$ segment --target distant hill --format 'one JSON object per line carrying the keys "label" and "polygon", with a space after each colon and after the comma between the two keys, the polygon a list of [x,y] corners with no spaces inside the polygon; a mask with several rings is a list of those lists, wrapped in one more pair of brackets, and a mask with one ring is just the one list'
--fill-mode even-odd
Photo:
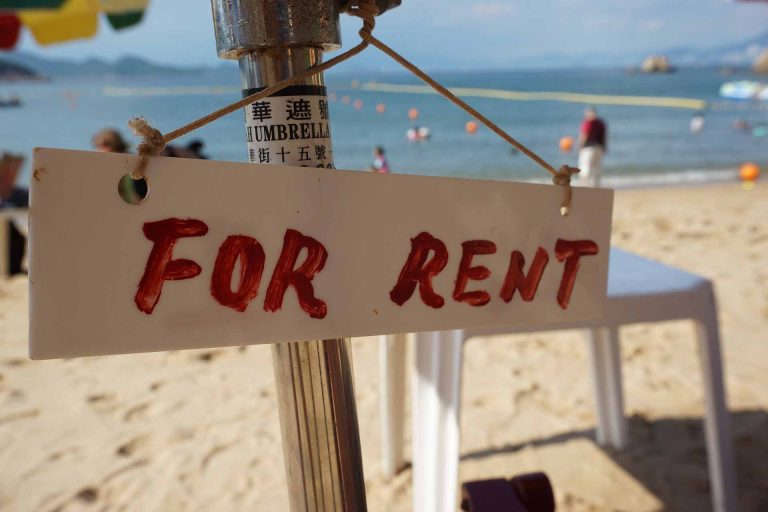
{"label": "distant hill", "polygon": [[5,61],[0,58],[0,81],[12,81],[35,80],[42,80],[46,78],[33,70],[23,65],[13,62]]}
{"label": "distant hill", "polygon": [[[761,50],[768,47],[768,31],[753,37],[747,38],[740,42],[707,48],[680,47],[655,49],[651,52],[618,53],[564,54],[556,52],[526,57],[516,57],[507,52],[498,53],[495,61],[485,67],[496,69],[533,69],[631,67],[637,67],[649,53],[666,55],[673,66],[714,66],[749,67]],[[0,54],[0,61],[25,67],[39,74],[53,78],[81,76],[131,76],[175,74],[204,75],[218,72],[224,69],[230,70],[237,65],[230,61],[223,61],[215,66],[195,67],[171,66],[153,63],[141,58],[128,56],[113,62],[98,58],[83,60],[48,58],[25,52]],[[453,57],[443,55],[436,62],[432,48],[415,49],[410,56],[414,61],[426,63],[426,68],[431,71],[469,71],[477,68],[477,59]],[[345,62],[336,72],[381,71],[393,71],[402,69],[385,56],[371,51],[365,59]]]}
{"label": "distant hill", "polygon": [[24,52],[15,52],[2,55],[1,59],[8,63],[28,68],[36,72],[53,78],[58,77],[89,76],[105,76],[109,75],[128,76],[175,74],[204,74],[225,67],[230,67],[234,64],[224,63],[214,67],[182,67],[170,66],[152,63],[139,57],[127,56],[113,62],[97,58],[90,58],[85,60],[63,59],[51,59]]}
{"label": "distant hill", "polygon": [[763,49],[768,48],[768,31],[737,43],[711,48],[696,48],[682,47],[669,49],[662,52],[676,65],[709,65],[750,66]]}
{"label": "distant hill", "polygon": [[706,48],[682,47],[666,48],[660,48],[649,51],[629,53],[613,53],[609,52],[578,55],[569,55],[558,53],[550,53],[537,56],[511,60],[508,67],[555,68],[596,67],[635,67],[640,65],[644,58],[651,54],[666,55],[674,66],[692,67],[715,66],[749,67],[762,49],[768,48],[768,31],[756,36],[748,38],[736,43]]}

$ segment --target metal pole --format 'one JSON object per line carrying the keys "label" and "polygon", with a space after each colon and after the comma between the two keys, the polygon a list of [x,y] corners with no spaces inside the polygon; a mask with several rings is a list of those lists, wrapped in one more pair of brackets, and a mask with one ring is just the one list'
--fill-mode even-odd
{"label": "metal pole", "polygon": [[[334,339],[273,345],[273,359],[291,511],[366,511],[366,503],[349,340]],[[212,0],[218,50],[221,57],[239,59],[242,84],[245,93],[273,84],[321,61],[323,50],[340,46],[339,21],[340,4],[333,0]],[[323,76],[318,74],[246,110],[246,131],[250,161],[260,163],[333,167],[327,104]]]}

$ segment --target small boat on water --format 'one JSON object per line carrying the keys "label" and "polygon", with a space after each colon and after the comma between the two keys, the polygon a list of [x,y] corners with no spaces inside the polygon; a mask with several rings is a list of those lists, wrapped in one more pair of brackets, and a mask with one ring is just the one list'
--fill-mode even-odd
{"label": "small boat on water", "polygon": [[12,96],[7,98],[0,98],[0,108],[11,107],[21,107],[22,103],[20,98],[16,96]]}
{"label": "small boat on water", "polygon": [[426,141],[430,138],[431,134],[429,128],[425,127],[415,127],[407,130],[406,135],[409,141],[414,142]]}
{"label": "small boat on water", "polygon": [[737,81],[725,82],[720,88],[720,96],[724,98],[742,100],[753,100],[768,101],[768,82],[750,81],[745,80],[743,81]]}

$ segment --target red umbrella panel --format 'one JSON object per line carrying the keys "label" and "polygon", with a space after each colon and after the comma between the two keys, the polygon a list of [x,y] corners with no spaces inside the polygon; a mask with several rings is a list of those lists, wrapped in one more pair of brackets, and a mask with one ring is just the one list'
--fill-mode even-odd
{"label": "red umbrella panel", "polygon": [[4,14],[0,13],[0,49],[7,50],[14,48],[19,38],[21,27],[21,23],[18,17],[14,14]]}

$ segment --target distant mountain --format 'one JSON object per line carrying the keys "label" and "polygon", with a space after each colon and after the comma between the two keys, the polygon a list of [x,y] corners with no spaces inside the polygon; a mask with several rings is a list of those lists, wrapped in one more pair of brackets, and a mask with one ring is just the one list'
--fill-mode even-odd
{"label": "distant mountain", "polygon": [[231,63],[222,63],[214,67],[194,67],[170,66],[152,63],[139,57],[127,56],[113,62],[97,58],[90,58],[85,60],[63,59],[51,59],[24,52],[13,52],[0,56],[0,60],[28,68],[37,73],[52,77],[95,76],[105,76],[109,75],[128,76],[173,74],[202,74],[214,71],[224,67],[232,67]]}
{"label": "distant mountain", "polygon": [[46,78],[31,69],[23,65],[14,62],[10,62],[0,59],[0,81],[12,81],[35,80],[43,80]]}
{"label": "distant mountain", "polygon": [[[486,63],[483,67],[487,69],[540,69],[598,67],[637,67],[649,53],[666,55],[674,66],[722,66],[749,67],[762,49],[768,48],[768,31],[739,42],[708,48],[679,47],[655,49],[651,52],[574,54],[550,53],[525,57],[516,57],[508,52],[498,52],[488,58],[496,59]],[[114,62],[98,58],[83,60],[47,58],[24,52],[0,54],[0,61],[26,67],[39,74],[53,78],[80,76],[139,76],[173,74],[205,75],[232,68],[236,65],[228,60],[214,66],[196,67],[172,66],[153,63],[139,57],[126,56]],[[477,56],[442,55],[436,62],[432,48],[415,48],[409,56],[413,61],[424,63],[428,71],[468,71],[478,69]],[[385,56],[371,51],[363,60],[349,60],[331,73],[370,71],[401,71],[400,67]]]}
{"label": "distant mountain", "polygon": [[675,65],[724,65],[741,67],[750,65],[763,49],[768,48],[768,31],[737,43],[725,45],[713,48],[694,48],[682,47],[669,49],[661,53],[668,56]]}
{"label": "distant mountain", "polygon": [[708,48],[678,47],[665,49],[661,48],[651,51],[627,53],[611,53],[607,52],[594,54],[570,55],[558,53],[550,53],[532,57],[514,59],[508,63],[510,67],[543,68],[604,67],[638,67],[648,54],[666,55],[674,66],[720,66],[749,67],[762,50],[768,48],[768,31],[756,36],[734,43]]}
{"label": "distant mountain", "polygon": [[[571,53],[549,52],[536,55],[517,56],[512,52],[491,52],[483,57],[483,62],[479,66],[477,56],[464,54],[458,52],[441,54],[439,60],[435,58],[434,49],[428,46],[412,49],[408,54],[409,59],[421,65],[430,72],[467,72],[475,70],[526,69],[531,70],[589,68],[637,68],[649,54],[667,55],[672,65],[678,67],[706,67],[711,66],[750,67],[760,50],[768,47],[768,31],[753,37],[747,38],[739,42],[706,48],[683,47],[665,48],[655,48],[631,52],[613,52],[609,50],[597,53]],[[388,57],[377,52],[367,53],[365,59],[353,59],[342,64],[338,69],[348,73],[379,72],[398,71],[402,69]]]}

